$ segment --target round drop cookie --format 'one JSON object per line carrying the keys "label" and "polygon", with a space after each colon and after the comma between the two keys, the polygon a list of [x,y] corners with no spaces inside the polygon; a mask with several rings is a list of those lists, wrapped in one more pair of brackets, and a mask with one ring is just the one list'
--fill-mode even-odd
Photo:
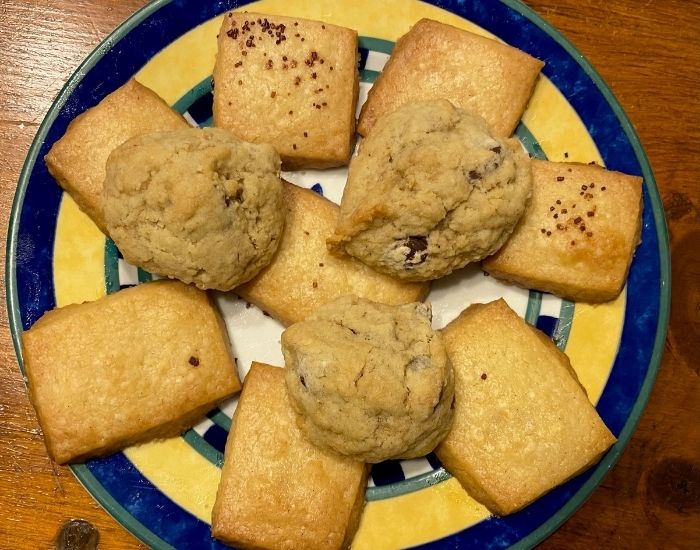
{"label": "round drop cookie", "polygon": [[532,187],[529,159],[516,139],[497,139],[490,134],[486,123],[480,116],[455,108],[447,99],[408,104],[380,119],[360,146],[358,156],[351,161],[337,226],[328,243],[332,251],[351,255],[378,271],[406,280],[421,281],[440,278],[461,267],[490,255],[503,245],[524,212]]}
{"label": "round drop cookie", "polygon": [[221,129],[190,129],[150,134],[133,138],[114,150],[108,159],[103,193],[106,224],[110,235],[127,261],[154,273],[194,284],[203,289],[230,290],[252,278],[271,261],[280,240],[284,224],[284,210],[279,156],[271,146],[246,143]]}
{"label": "round drop cookie", "polygon": [[349,295],[321,307],[304,321],[292,325],[283,333],[281,342],[285,363],[286,382],[291,403],[299,415],[300,427],[309,440],[320,447],[370,463],[393,459],[423,456],[431,452],[447,433],[451,425],[454,390],[453,372],[440,334],[431,329],[431,307],[421,302],[392,307]]}

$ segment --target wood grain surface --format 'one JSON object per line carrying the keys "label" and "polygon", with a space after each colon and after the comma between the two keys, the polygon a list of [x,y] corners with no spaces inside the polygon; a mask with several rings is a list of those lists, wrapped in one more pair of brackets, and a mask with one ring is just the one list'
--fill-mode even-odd
{"label": "wood grain surface", "polygon": [[[540,547],[548,549],[647,548],[700,548],[700,212],[700,0],[528,0],[528,4],[561,31],[584,53],[612,88],[637,129],[654,171],[666,210],[672,253],[672,295],[671,322],[663,362],[649,404],[629,445],[621,459],[587,503]],[[138,0],[0,0],[0,236],[6,237],[10,210],[21,166],[35,132],[52,101],[75,68],[109,31],[145,2]],[[50,463],[15,358],[4,306],[0,325],[0,549],[51,548],[59,527],[70,518],[85,518],[99,528],[102,549],[141,549],[139,542],[100,509],[68,470]]]}

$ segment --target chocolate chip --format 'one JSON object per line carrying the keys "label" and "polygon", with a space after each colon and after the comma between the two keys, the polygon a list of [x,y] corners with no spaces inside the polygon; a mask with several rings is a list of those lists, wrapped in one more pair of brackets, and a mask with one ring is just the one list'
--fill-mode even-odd
{"label": "chocolate chip", "polygon": [[194,356],[190,356],[189,361],[188,359],[189,364],[196,367],[197,366],[199,366],[199,360],[198,358]]}
{"label": "chocolate chip", "polygon": [[408,267],[412,265],[418,265],[424,262],[427,258],[428,254],[427,250],[428,246],[427,237],[423,236],[410,236],[402,243],[409,249],[405,259],[405,266]]}
{"label": "chocolate chip", "polygon": [[470,179],[474,180],[478,180],[482,178],[482,174],[476,170],[470,170],[468,174]]}
{"label": "chocolate chip", "polygon": [[307,387],[306,385],[304,376],[302,374],[299,379],[301,384],[306,388]]}
{"label": "chocolate chip", "polygon": [[493,153],[500,154],[502,150],[503,149],[499,146],[496,146],[490,149]]}

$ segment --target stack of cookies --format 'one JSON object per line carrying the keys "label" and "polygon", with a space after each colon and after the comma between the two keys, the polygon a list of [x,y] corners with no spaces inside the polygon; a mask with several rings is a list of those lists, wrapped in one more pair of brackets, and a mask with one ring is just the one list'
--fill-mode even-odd
{"label": "stack of cookies", "polygon": [[[435,453],[470,494],[496,514],[511,514],[596,462],[616,440],[594,410],[568,359],[545,335],[525,323],[502,301],[472,305],[442,330],[433,330],[430,304],[423,304],[431,282],[475,262],[502,281],[571,299],[598,302],[614,299],[622,290],[641,229],[641,179],[594,166],[531,160],[512,134],[527,105],[544,63],[510,46],[431,20],[420,20],[399,41],[355,121],[358,98],[358,34],[354,30],[300,18],[231,11],[223,17],[214,72],[214,129],[193,128],[150,90],[133,80],[75,119],[45,158],[49,171],[131,263],[164,278],[88,303],[47,312],[22,338],[30,393],[52,459],[62,464],[102,455],[151,439],[176,435],[196,423],[207,411],[242,389],[223,320],[207,291],[233,292],[288,326],[281,339],[285,369],[254,363],[246,377],[230,433],[212,523],[213,536],[227,543],[254,548],[342,548],[350,545],[362,514],[369,464]],[[350,166],[340,205],[281,179],[281,170]],[[363,137],[355,157],[356,131]],[[267,513],[284,505],[285,514]]]}

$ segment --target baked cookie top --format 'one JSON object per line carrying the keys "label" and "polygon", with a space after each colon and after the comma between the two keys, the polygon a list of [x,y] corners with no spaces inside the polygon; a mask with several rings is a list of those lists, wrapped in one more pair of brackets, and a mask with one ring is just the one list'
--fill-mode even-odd
{"label": "baked cookie top", "polygon": [[283,189],[286,209],[285,226],[278,249],[271,263],[250,281],[236,288],[235,292],[245,300],[254,304],[287,326],[303,320],[319,307],[347,294],[353,294],[366,299],[391,305],[423,301],[429,290],[429,283],[408,283],[380,273],[349,256],[340,257],[329,253],[325,240],[331,235],[337,220],[339,207],[314,191],[283,181]]}
{"label": "baked cookie top", "polygon": [[253,277],[271,261],[279,243],[284,224],[284,211],[279,156],[271,146],[251,144],[239,140],[224,130],[192,128],[178,131],[157,133],[136,137],[117,148],[109,157],[104,188],[105,219],[109,233],[127,261],[154,273],[194,284],[203,289],[229,290]]}
{"label": "baked cookie top", "polygon": [[213,117],[215,126],[228,130],[241,139],[256,143],[268,143],[274,146],[281,156],[285,169],[322,168],[347,165],[355,143],[355,119],[359,88],[358,57],[358,33],[354,30],[323,22],[294,17],[245,12],[229,12],[223,19],[218,38],[218,50],[214,73],[214,92]]}
{"label": "baked cookie top", "polygon": [[406,280],[418,281],[436,279],[493,253],[505,242],[523,213],[530,195],[532,186],[529,160],[517,140],[491,137],[484,119],[456,108],[447,99],[408,104],[378,121],[372,132],[361,144],[358,156],[352,160],[334,235],[327,241],[332,251],[347,253],[379,271]]}
{"label": "baked cookie top", "polygon": [[187,121],[154,92],[132,78],[127,83],[108,95],[97,105],[87,110],[71,121],[65,133],[51,148],[45,157],[46,167],[62,188],[69,193],[81,209],[89,216],[102,232],[107,233],[104,217],[103,198],[103,184],[108,156],[118,146],[133,137],[148,133],[189,128]]}
{"label": "baked cookie top", "polygon": [[496,40],[430,19],[421,19],[406,34],[399,38],[384,69],[369,92],[367,100],[363,105],[358,124],[358,133],[365,137],[381,117],[410,102],[443,98],[447,99],[457,106],[479,115],[485,119],[496,136],[508,137],[513,133],[529,101],[544,63],[522,51]]}
{"label": "baked cookie top", "polygon": [[532,198],[522,219],[508,241],[497,253],[483,261],[482,267],[493,276],[526,288],[549,292],[569,300],[595,303],[611,300],[617,297],[625,284],[635,249],[640,241],[643,205],[642,178],[609,170],[599,166],[574,163],[559,163],[532,159],[531,163],[533,179]]}
{"label": "baked cookie top", "polygon": [[348,295],[321,307],[304,321],[293,325],[284,332],[281,340],[286,369],[286,382],[292,404],[300,416],[300,427],[307,437],[318,446],[371,464],[390,459],[419,457],[428,454],[447,433],[451,424],[454,387],[452,369],[440,334],[431,329],[431,306],[422,303],[388,306]]}

